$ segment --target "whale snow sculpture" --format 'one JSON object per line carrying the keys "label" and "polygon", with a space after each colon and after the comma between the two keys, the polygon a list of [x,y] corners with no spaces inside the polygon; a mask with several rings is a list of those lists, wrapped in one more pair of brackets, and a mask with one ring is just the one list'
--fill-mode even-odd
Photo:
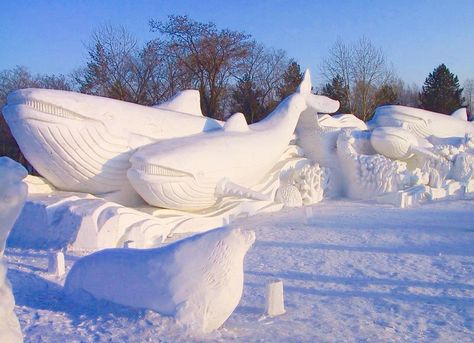
{"label": "whale snow sculpture", "polygon": [[0,342],[5,342],[14,343],[23,341],[19,322],[14,313],[14,298],[11,290],[11,286],[6,277],[7,267],[3,260],[3,256],[5,245],[8,235],[22,208],[28,192],[26,184],[21,180],[27,176],[27,172],[21,165],[6,157],[0,157]]}
{"label": "whale snow sculpture", "polygon": [[117,100],[65,91],[37,89],[22,89],[9,94],[7,104],[3,109],[4,116],[24,155],[39,173],[60,190],[84,192],[102,196],[122,203],[133,202],[137,197],[126,178],[126,172],[130,165],[129,159],[132,152],[138,147],[162,139],[186,136],[222,127],[219,122],[202,116],[199,104],[199,93],[195,91],[184,91],[168,102],[155,107],[148,107]]}
{"label": "whale snow sculpture", "polygon": [[151,309],[165,315],[174,316],[179,324],[183,325],[193,332],[209,332],[218,328],[225,322],[239,303],[243,289],[243,262],[245,254],[255,241],[254,231],[245,231],[229,228],[220,228],[179,241],[166,247],[146,250],[130,249],[115,249],[103,250],[85,257],[76,262],[67,276],[65,290],[68,295],[80,296],[84,291],[98,299],[103,299],[131,307]]}
{"label": "whale snow sculpture", "polygon": [[467,117],[464,109],[460,109],[454,112],[451,116],[420,109],[397,105],[385,105],[377,108],[373,119],[369,122],[369,126],[374,127],[400,127],[409,131],[419,137],[428,139],[432,136],[443,138],[452,137],[463,137],[467,134],[474,135],[474,123],[466,121]]}
{"label": "whale snow sculpture", "polygon": [[140,148],[131,157],[132,166],[128,172],[129,181],[145,201],[154,206],[187,211],[195,211],[212,207],[221,197],[228,196],[266,200],[264,196],[249,189],[261,181],[282,155],[290,142],[300,115],[307,107],[323,107],[336,102],[328,98],[310,94],[311,84],[309,72],[307,71],[297,92],[286,99],[270,114],[264,120],[252,125],[248,126],[242,113],[235,114],[227,120],[222,130],[182,138],[163,141]]}

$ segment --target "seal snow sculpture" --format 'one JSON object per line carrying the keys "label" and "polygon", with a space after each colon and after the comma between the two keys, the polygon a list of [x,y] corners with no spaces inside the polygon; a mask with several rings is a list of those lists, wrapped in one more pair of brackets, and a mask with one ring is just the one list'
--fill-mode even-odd
{"label": "seal snow sculpture", "polygon": [[165,315],[174,316],[178,323],[195,332],[209,332],[221,326],[231,314],[239,303],[243,289],[243,260],[246,253],[255,241],[254,231],[245,231],[229,228],[220,228],[179,241],[163,248],[145,250],[131,249],[114,249],[104,250],[85,257],[76,262],[66,278],[65,289],[67,294],[78,296],[84,291],[97,298],[129,306],[154,310]]}
{"label": "seal snow sculpture", "polygon": [[199,104],[199,93],[195,91],[183,91],[169,101],[159,106],[149,107],[111,99],[65,91],[37,89],[23,89],[11,93],[3,110],[4,116],[23,153],[36,170],[56,187],[61,190],[84,192],[104,196],[109,199],[124,203],[132,203],[136,196],[127,179],[126,172],[130,166],[129,159],[132,152],[138,147],[162,139],[180,137],[222,127],[219,122],[202,116]]}
{"label": "seal snow sculpture", "polygon": [[10,343],[23,342],[20,326],[14,312],[14,300],[10,284],[6,278],[7,267],[3,261],[3,255],[7,238],[9,233],[21,210],[25,201],[27,194],[27,185],[22,180],[28,173],[21,165],[6,157],[0,157],[0,342],[12,342]]}
{"label": "seal snow sculpture", "polygon": [[309,71],[306,71],[304,78],[297,92],[286,99],[270,114],[260,122],[248,126],[242,113],[235,114],[226,121],[223,130],[163,141],[140,148],[131,158],[132,166],[128,173],[129,180],[138,193],[151,205],[160,207],[190,211],[200,210],[213,206],[223,196],[237,196],[261,200],[265,198],[249,188],[261,181],[282,155],[291,140],[300,115],[308,107],[323,109],[339,103],[323,96],[317,96],[310,93],[311,85]]}

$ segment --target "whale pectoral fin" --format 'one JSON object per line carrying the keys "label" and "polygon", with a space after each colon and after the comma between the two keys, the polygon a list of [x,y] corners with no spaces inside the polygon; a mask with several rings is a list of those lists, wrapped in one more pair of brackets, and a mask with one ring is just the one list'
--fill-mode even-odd
{"label": "whale pectoral fin", "polygon": [[431,159],[438,160],[442,159],[443,158],[435,154],[426,148],[412,145],[411,147],[410,145],[410,151],[415,154],[418,155],[424,156]]}
{"label": "whale pectoral fin", "polygon": [[268,196],[262,193],[254,191],[246,187],[241,186],[233,182],[228,179],[224,179],[220,182],[219,182],[216,188],[216,194],[221,197],[231,197],[246,198],[256,200],[265,201],[269,201],[270,199]]}
{"label": "whale pectoral fin", "polygon": [[198,90],[183,90],[177,94],[169,100],[161,104],[153,106],[155,108],[168,110],[172,111],[185,113],[195,115],[202,116],[202,113],[200,105],[200,94]]}

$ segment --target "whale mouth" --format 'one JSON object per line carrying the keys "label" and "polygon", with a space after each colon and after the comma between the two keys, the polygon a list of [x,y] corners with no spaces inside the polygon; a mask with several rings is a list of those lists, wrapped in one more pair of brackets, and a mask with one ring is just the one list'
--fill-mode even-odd
{"label": "whale mouth", "polygon": [[41,101],[34,99],[22,97],[18,97],[13,100],[9,99],[7,105],[12,107],[17,106],[25,106],[35,111],[54,116],[67,119],[72,119],[76,120],[81,119],[88,119],[78,113],[72,111],[62,107],[47,102]]}
{"label": "whale mouth", "polygon": [[166,167],[159,165],[142,163],[138,163],[133,165],[134,169],[143,173],[150,176],[169,177],[187,177],[192,176],[191,174],[178,170]]}

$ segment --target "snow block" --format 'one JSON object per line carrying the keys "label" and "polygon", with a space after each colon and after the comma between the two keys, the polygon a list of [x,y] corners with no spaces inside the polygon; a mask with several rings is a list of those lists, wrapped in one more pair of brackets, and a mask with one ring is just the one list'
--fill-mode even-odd
{"label": "snow block", "polygon": [[176,321],[192,332],[210,332],[220,327],[232,313],[240,301],[243,289],[243,262],[245,254],[255,241],[255,232],[224,227],[187,238],[162,248],[142,250],[126,248],[103,250],[85,257],[75,263],[68,275],[65,284],[65,292],[77,299],[85,292],[98,299],[103,299],[127,306],[150,309],[166,315],[175,317]]}
{"label": "snow block", "polygon": [[56,253],[52,253],[49,257],[48,264],[48,271],[49,273],[54,275],[60,277],[65,274],[65,264],[64,253],[62,252],[54,252]]}
{"label": "snow block", "polygon": [[283,283],[280,279],[276,281],[273,281],[267,284],[266,291],[266,306],[265,311],[266,315],[273,317],[280,315],[285,313],[283,289]]}

